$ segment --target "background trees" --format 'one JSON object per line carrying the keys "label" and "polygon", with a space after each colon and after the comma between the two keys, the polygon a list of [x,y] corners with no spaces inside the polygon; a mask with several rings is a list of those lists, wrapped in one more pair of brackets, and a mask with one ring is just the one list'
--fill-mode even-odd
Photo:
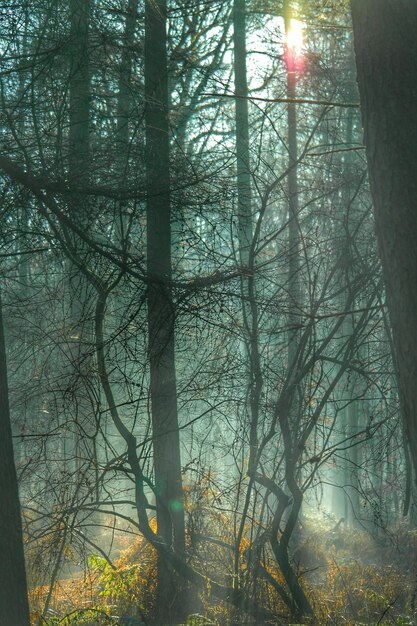
{"label": "background trees", "polygon": [[[315,598],[315,589],[331,582],[331,561],[346,524],[382,541],[398,530],[409,472],[400,425],[389,328],[374,241],[352,57],[352,40],[347,6],[326,3],[196,2],[72,2],[39,0],[30,12],[20,3],[5,12],[1,110],[3,219],[2,242],[12,411],[29,559],[34,588],[48,587],[40,611],[46,618],[60,577],[81,568],[92,551],[111,560],[100,567],[110,581],[120,573],[112,561],[122,551],[123,537],[139,536],[135,565],[155,601],[144,608],[138,599],[122,605],[132,618],[174,624],[195,608],[225,620],[301,618],[327,610]],[[320,510],[322,561],[312,565],[308,558],[309,522]],[[318,566],[322,578],[314,580],[307,573]],[[136,584],[126,571],[120,578]]]}

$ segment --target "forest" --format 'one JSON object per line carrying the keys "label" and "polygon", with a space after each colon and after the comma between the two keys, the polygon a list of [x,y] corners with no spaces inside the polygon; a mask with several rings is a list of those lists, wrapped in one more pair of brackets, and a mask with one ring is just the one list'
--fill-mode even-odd
{"label": "forest", "polygon": [[0,626],[337,626],[417,625],[417,2],[409,0],[1,0],[0,9]]}

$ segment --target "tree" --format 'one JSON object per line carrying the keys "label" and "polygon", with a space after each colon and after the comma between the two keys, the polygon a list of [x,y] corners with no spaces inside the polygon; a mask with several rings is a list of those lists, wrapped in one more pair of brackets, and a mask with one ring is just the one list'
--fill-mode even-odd
{"label": "tree", "polygon": [[0,579],[0,623],[5,626],[30,626],[29,613],[21,518],[21,513],[16,472],[14,461],[13,445],[9,406],[6,355],[1,300],[0,301],[0,439],[1,443],[0,464],[0,487],[1,499],[0,522],[0,546],[2,557],[2,565]]}
{"label": "tree", "polygon": [[[179,556],[185,557],[185,534],[178,418],[174,347],[175,315],[171,291],[172,270],[171,259],[170,141],[168,93],[168,69],[166,36],[166,24],[167,8],[166,1],[146,0],[145,5],[145,101],[147,200],[147,266],[148,288],[147,302],[148,314],[148,344],[150,368],[150,393],[152,418],[155,483],[158,531],[168,546],[173,548]],[[163,554],[158,555],[158,608],[160,622],[175,623],[186,616],[184,597],[180,597],[173,572]]]}
{"label": "tree", "polygon": [[375,225],[385,284],[387,301],[392,328],[396,367],[405,428],[416,475],[417,471],[417,397],[415,392],[417,377],[417,331],[416,322],[417,300],[417,177],[417,120],[414,112],[417,93],[417,40],[414,27],[417,20],[417,4],[412,0],[351,0],[357,71],[370,182],[374,205]]}

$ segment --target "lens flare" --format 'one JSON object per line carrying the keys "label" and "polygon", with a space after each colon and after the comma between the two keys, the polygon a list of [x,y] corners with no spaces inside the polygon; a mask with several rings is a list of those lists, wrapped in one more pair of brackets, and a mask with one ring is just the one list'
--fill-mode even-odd
{"label": "lens flare", "polygon": [[303,66],[303,47],[304,43],[303,36],[303,30],[304,24],[300,21],[296,19],[291,19],[286,35],[286,57],[287,67],[289,71],[301,70]]}

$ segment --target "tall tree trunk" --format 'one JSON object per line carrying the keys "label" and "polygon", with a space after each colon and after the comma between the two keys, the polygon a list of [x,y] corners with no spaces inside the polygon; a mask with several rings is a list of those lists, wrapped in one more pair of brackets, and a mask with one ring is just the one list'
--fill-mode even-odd
{"label": "tall tree trunk", "polygon": [[[298,157],[297,118],[297,105],[290,100],[295,100],[296,94],[297,75],[296,68],[297,64],[292,50],[288,47],[286,51],[287,71],[287,96],[290,101],[287,107],[289,170],[287,178],[288,192],[288,215],[289,223],[288,237],[289,255],[288,264],[289,280],[288,289],[290,301],[289,308],[288,368],[293,368],[296,377],[297,363],[296,365],[300,334],[299,328],[300,324],[301,291],[300,272],[300,252],[299,211],[299,193],[297,161]],[[284,13],[285,31],[287,39],[290,31],[292,10],[290,0],[284,0]],[[295,405],[297,398],[298,392],[294,392]],[[295,415],[297,412],[297,406],[293,406]]]}
{"label": "tall tree trunk", "polygon": [[[122,191],[126,184],[128,175],[130,150],[129,140],[129,124],[132,114],[132,90],[133,50],[137,20],[138,0],[128,0],[122,53],[121,57],[119,79],[119,89],[117,107],[117,130],[115,143],[116,149],[118,187]],[[127,202],[122,200],[119,205],[119,215],[117,216],[116,233],[117,244],[121,247],[127,247],[128,241],[129,220],[127,218]]]}
{"label": "tall tree trunk", "polygon": [[[288,144],[288,170],[287,181],[288,203],[288,294],[289,298],[288,311],[288,347],[287,366],[290,380],[298,379],[300,363],[300,331],[302,296],[300,271],[301,267],[300,260],[301,247],[300,243],[299,210],[298,157],[298,138],[297,105],[293,101],[296,96],[297,74],[297,51],[291,48],[288,44],[290,37],[292,14],[292,5],[291,0],[284,0],[283,12],[286,41],[286,48],[285,52],[287,76],[287,95],[289,102],[287,106]],[[290,397],[289,415],[292,434],[291,437],[292,441],[296,441],[299,429],[302,389],[300,384],[292,386]],[[302,516],[302,501],[298,513]],[[302,470],[297,469],[298,479]]]}
{"label": "tall tree trunk", "polygon": [[121,57],[119,79],[119,89],[117,107],[117,125],[116,146],[118,162],[118,175],[122,178],[125,173],[128,161],[129,145],[129,123],[132,113],[131,109],[132,105],[132,83],[133,47],[135,39],[135,31],[137,22],[138,0],[128,0],[127,10],[123,43],[123,48]]}
{"label": "tall tree trunk", "polygon": [[1,449],[0,456],[0,490],[1,496],[0,519],[0,552],[2,559],[0,578],[0,625],[5,626],[30,626],[29,614],[21,518],[17,479],[14,459],[8,395],[6,356],[1,303],[0,298],[0,435]]}
{"label": "tall tree trunk", "polygon": [[[72,242],[71,257],[68,262],[68,269],[70,277],[71,323],[69,342],[69,352],[72,370],[70,374],[77,382],[74,389],[75,451],[76,488],[79,492],[79,501],[98,499],[97,449],[96,445],[97,427],[94,411],[89,391],[92,379],[93,364],[92,360],[93,330],[94,290],[86,274],[89,254],[88,246],[75,235]],[[70,33],[69,125],[68,171],[70,184],[75,188],[69,199],[70,214],[73,221],[82,226],[87,232],[92,221],[91,208],[87,195],[77,192],[77,188],[87,188],[91,175],[90,132],[91,71],[89,38],[92,4],[92,0],[69,0],[71,28]],[[97,523],[97,516],[91,516],[87,524]]]}
{"label": "tall tree trunk", "polygon": [[[353,399],[357,392],[357,387],[356,380],[357,374],[353,373],[352,378],[348,383],[347,391],[348,391],[350,403],[346,408],[347,418],[347,435],[352,446],[346,453],[348,457],[347,464],[347,483],[349,486],[347,490],[349,503],[347,513],[344,519],[352,526],[357,526],[360,513],[360,505],[359,490],[360,484],[359,476],[360,472],[359,453],[359,447],[357,443],[357,434],[360,430],[359,425],[359,400]],[[354,332],[352,328],[351,332]]]}
{"label": "tall tree trunk", "polygon": [[237,176],[238,208],[239,248],[240,262],[245,268],[249,266],[253,232],[252,216],[251,181],[249,139],[249,122],[248,99],[247,68],[246,31],[245,0],[234,0],[233,11],[233,25],[235,90],[236,94],[235,107]]}
{"label": "tall tree trunk", "polygon": [[[91,5],[91,0],[69,0],[71,25],[70,38],[70,90],[69,95],[70,99],[69,118],[69,178],[71,184],[85,185],[89,179],[90,145],[89,129],[90,119],[91,77],[89,47],[89,32]],[[83,207],[80,203],[78,207],[79,217],[86,219],[84,214]]]}
{"label": "tall tree trunk", "polygon": [[406,432],[415,470],[417,470],[417,395],[415,391],[417,383],[417,196],[417,119],[415,112],[417,97],[417,40],[415,29],[417,22],[417,3],[413,0],[351,0],[357,70],[371,190],[373,196],[376,231],[386,289],[387,301],[392,327],[400,396]]}
{"label": "tall tree trunk", "polygon": [[[147,207],[147,229],[148,313],[150,384],[158,532],[167,544],[180,555],[185,555],[185,535],[179,434],[177,407],[174,338],[175,315],[171,289],[172,268],[171,261],[170,143],[169,132],[168,80],[166,38],[167,5],[165,0],[146,0],[145,5],[145,96]],[[161,623],[171,623],[182,620],[184,610],[184,598],[180,598],[176,577],[163,556],[158,555],[158,610]]]}
{"label": "tall tree trunk", "polygon": [[[234,588],[238,590],[242,553],[241,544],[246,525],[248,512],[251,501],[257,460],[259,411],[263,382],[263,378],[260,363],[258,317],[258,307],[256,298],[255,253],[251,183],[247,65],[246,30],[246,0],[234,0],[233,12],[234,73],[236,98],[235,103],[235,128],[237,175],[239,261],[243,269],[241,281],[242,315],[245,334],[243,339],[246,362],[246,377],[248,388],[245,418],[249,423],[249,455],[248,472],[250,480],[247,486],[243,508],[235,541],[233,581]],[[256,580],[247,578],[247,589],[256,596]],[[249,559],[246,571],[248,576],[254,573],[253,553]]]}
{"label": "tall tree trunk", "polygon": [[[342,429],[347,441],[347,447],[343,464],[344,474],[344,511],[342,515],[347,523],[356,527],[360,511],[359,488],[359,450],[356,438],[359,428],[359,416],[362,403],[355,397],[358,393],[359,375],[354,371],[348,371],[344,379],[346,384],[343,390],[345,396],[343,401],[347,403],[341,413]],[[340,245],[345,252],[341,280],[344,285],[344,292],[341,296],[341,311],[346,306],[346,302],[351,299],[351,284],[354,280],[355,266],[355,250],[351,243],[355,238],[355,229],[357,225],[353,217],[355,213],[352,198],[354,192],[350,184],[345,183],[342,190],[340,223],[345,225],[342,241]],[[343,342],[349,341],[355,331],[355,313],[344,316],[342,327]],[[354,122],[354,109],[350,108],[347,113],[346,126],[346,145],[351,146],[353,142]],[[348,152],[343,155],[341,168],[348,180],[352,177],[352,153]],[[353,83],[349,100],[353,101],[356,95],[356,90]],[[352,74],[354,61],[352,56],[351,60]],[[355,303],[359,309],[359,303]]]}

